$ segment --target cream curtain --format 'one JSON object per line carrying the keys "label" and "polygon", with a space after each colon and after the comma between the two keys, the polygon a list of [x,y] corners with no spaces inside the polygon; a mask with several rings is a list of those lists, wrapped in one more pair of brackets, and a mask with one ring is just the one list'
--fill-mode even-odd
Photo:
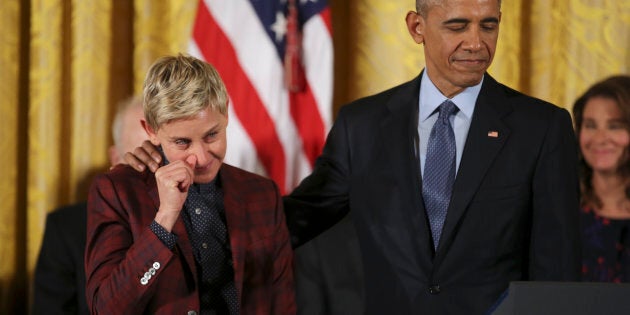
{"label": "cream curtain", "polygon": [[[107,168],[106,150],[111,143],[110,126],[116,102],[140,90],[146,69],[158,56],[185,51],[192,21],[197,5],[197,0],[114,0],[9,0],[0,2],[0,17],[3,27],[0,37],[0,107],[1,131],[0,152],[4,161],[0,178],[0,199],[3,205],[0,220],[0,314],[24,313],[28,309],[30,284],[47,213],[58,206],[84,199],[90,176]],[[506,85],[570,109],[574,99],[590,84],[611,74],[630,72],[630,0],[503,0],[502,19],[498,50],[490,73]],[[407,33],[404,21],[405,13],[414,8],[414,0],[329,0],[333,18],[335,53],[335,76],[334,109],[351,100],[386,89],[416,76],[424,64],[421,46],[414,43]]]}
{"label": "cream curtain", "polygon": [[18,154],[18,145],[21,141],[25,141],[25,137],[18,130],[21,126],[22,117],[20,117],[18,100],[24,92],[20,87],[19,63],[20,57],[20,5],[16,2],[5,2],[0,2],[0,18],[3,22],[4,31],[0,33],[0,86],[0,115],[2,122],[0,126],[0,153],[4,161],[0,178],[0,199],[3,204],[3,208],[0,212],[0,220],[2,224],[0,228],[0,239],[4,240],[0,244],[0,257],[4,257],[0,263],[0,312],[5,314],[10,305],[9,301],[16,294],[22,293],[25,285],[23,276],[18,280],[16,275],[18,263],[24,264],[24,257],[18,257],[18,247],[25,247],[24,238],[16,235],[18,217],[24,217],[17,212],[24,209],[23,205],[18,206],[18,183],[18,169],[24,157]]}

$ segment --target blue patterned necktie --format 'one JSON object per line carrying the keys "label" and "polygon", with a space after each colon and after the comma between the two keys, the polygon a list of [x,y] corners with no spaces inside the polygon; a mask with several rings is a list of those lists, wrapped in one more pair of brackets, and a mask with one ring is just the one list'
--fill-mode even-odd
{"label": "blue patterned necktie", "polygon": [[435,250],[437,250],[442,230],[450,201],[455,176],[456,164],[456,148],[454,132],[449,119],[451,115],[455,114],[458,110],[457,106],[448,99],[439,106],[439,116],[431,131],[427,147],[427,153],[424,168],[422,188],[423,197],[428,216]]}

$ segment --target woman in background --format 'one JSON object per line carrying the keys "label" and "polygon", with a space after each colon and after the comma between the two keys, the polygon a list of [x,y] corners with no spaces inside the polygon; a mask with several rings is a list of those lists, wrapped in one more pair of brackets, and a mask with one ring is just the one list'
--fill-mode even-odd
{"label": "woman in background", "polygon": [[582,276],[583,281],[612,282],[630,282],[630,161],[629,157],[630,135],[630,76],[617,75],[594,84],[575,102],[573,109],[576,130],[580,147],[580,184],[582,190],[581,211],[581,226],[583,247]]}

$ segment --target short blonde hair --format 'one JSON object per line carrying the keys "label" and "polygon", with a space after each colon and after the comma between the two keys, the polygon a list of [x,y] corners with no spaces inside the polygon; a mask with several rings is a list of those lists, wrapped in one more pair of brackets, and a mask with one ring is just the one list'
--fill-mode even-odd
{"label": "short blonde hair", "polygon": [[193,116],[210,106],[212,110],[227,116],[227,107],[228,97],[225,86],[218,73],[212,65],[191,56],[180,54],[176,56],[167,56],[159,58],[149,69],[144,83],[144,115],[147,122],[154,130],[158,130],[160,126],[173,120],[188,118]]}

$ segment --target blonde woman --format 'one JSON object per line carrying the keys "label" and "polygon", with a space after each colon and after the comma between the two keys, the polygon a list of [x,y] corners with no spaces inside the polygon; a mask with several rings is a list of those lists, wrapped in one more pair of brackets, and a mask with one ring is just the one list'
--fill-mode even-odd
{"label": "blonde woman", "polygon": [[137,172],[128,166],[118,166],[95,180],[88,201],[86,260],[87,301],[92,314],[290,314],[296,313],[292,268],[293,256],[278,187],[270,180],[223,163],[227,147],[226,136],[228,96],[221,78],[212,66],[196,58],[181,55],[161,58],[149,68],[144,88],[144,118],[142,122],[151,142],[161,151],[163,163],[156,171]]}

